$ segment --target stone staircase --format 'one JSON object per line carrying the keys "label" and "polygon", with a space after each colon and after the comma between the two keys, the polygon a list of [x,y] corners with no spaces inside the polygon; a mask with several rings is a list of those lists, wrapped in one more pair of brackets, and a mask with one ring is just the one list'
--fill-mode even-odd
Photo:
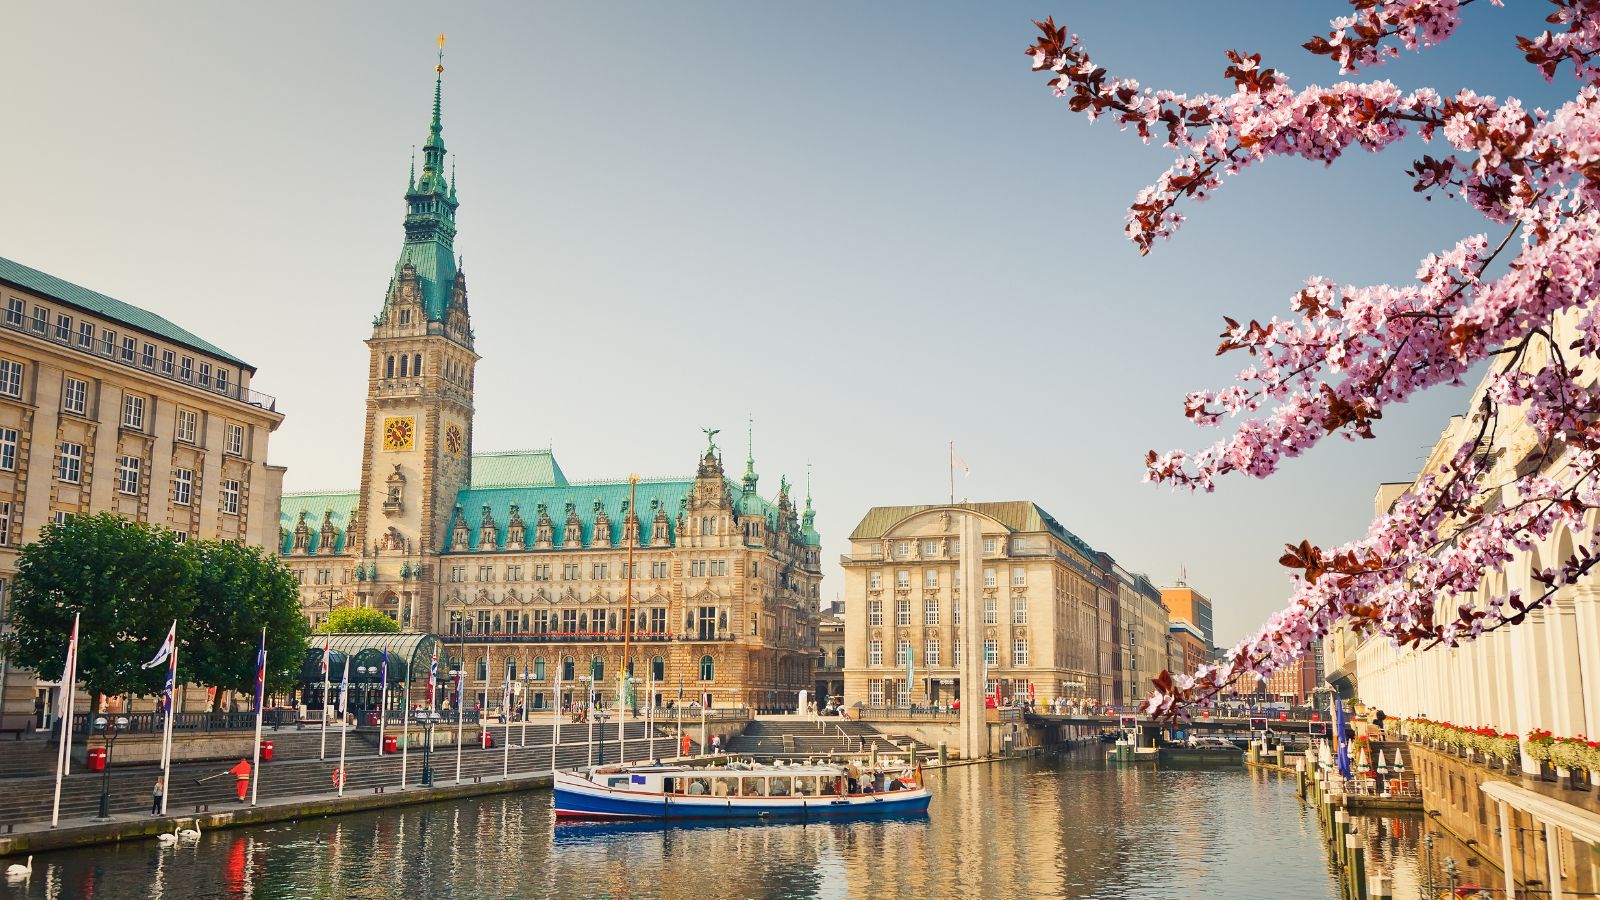
{"label": "stone staircase", "polygon": [[883,734],[870,724],[851,720],[828,719],[787,721],[768,719],[758,719],[749,723],[742,733],[729,739],[726,748],[728,753],[766,758],[786,758],[790,759],[821,758],[834,755],[870,753],[875,748],[879,754],[904,754],[908,746],[920,756],[934,756],[936,751],[927,745],[905,736]]}
{"label": "stone staircase", "polygon": [[[259,799],[333,792],[332,774],[338,763],[338,732],[329,730],[327,760],[316,758],[321,735],[315,730],[264,732],[264,739],[274,741],[275,760],[262,763]],[[196,784],[196,779],[226,771],[229,763],[216,761],[174,764],[168,794],[168,814],[174,817],[192,816],[198,804],[217,810],[239,806],[233,776],[227,775]],[[49,821],[54,783],[54,758],[46,746],[47,767],[31,774],[0,779],[0,834],[11,824]],[[346,749],[346,795],[372,792],[376,786],[398,787],[401,755],[376,756],[377,729],[352,730]],[[148,812],[158,766],[112,766],[110,778],[111,810],[118,814]],[[103,776],[77,764],[62,785],[61,820],[90,818],[97,814]],[[509,753],[511,772],[549,771],[551,760],[551,724],[547,722],[527,725],[527,747],[513,746]],[[502,773],[505,756],[503,745],[484,750],[469,738],[475,729],[468,726],[468,738],[461,755],[463,780]],[[589,760],[588,727],[563,723],[557,761],[562,768],[584,766]],[[436,743],[432,758],[435,784],[452,784],[456,771],[456,748]],[[647,750],[647,727],[642,720],[626,723],[629,760],[643,758]],[[673,755],[673,729],[657,726],[655,752],[660,758]],[[407,784],[420,782],[423,754],[414,746],[408,755]],[[617,760],[617,728],[614,722],[604,729],[604,760]],[[698,752],[698,729],[685,728],[694,752]],[[510,726],[512,745],[522,740],[522,725]],[[7,743],[0,752],[7,759],[15,748]],[[505,735],[497,725],[493,729],[497,742]],[[595,746],[602,748],[598,725]]]}

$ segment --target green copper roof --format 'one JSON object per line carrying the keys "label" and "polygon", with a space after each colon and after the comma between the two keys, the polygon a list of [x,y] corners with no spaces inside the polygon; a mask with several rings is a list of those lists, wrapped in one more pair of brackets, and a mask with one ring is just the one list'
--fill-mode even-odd
{"label": "green copper roof", "polygon": [[549,448],[525,451],[508,451],[476,454],[472,456],[472,472],[471,487],[475,489],[505,487],[537,487],[567,485],[567,480]]}
{"label": "green copper roof", "polygon": [[76,307],[84,311],[111,319],[154,336],[165,339],[237,365],[252,372],[255,367],[156,314],[100,293],[79,286],[0,256],[0,281]]}
{"label": "green copper roof", "polygon": [[[553,546],[567,546],[563,539],[569,502],[581,523],[582,546],[622,546],[624,514],[623,506],[630,498],[630,484],[626,480],[613,482],[465,489],[458,493],[457,502],[468,525],[469,539],[466,547],[454,546],[452,531],[447,531],[445,543],[448,551],[478,550],[483,507],[487,505],[497,527],[496,547],[504,546],[512,503],[517,504],[526,529],[525,544],[532,547],[539,518],[538,505],[544,502],[551,520]],[[641,480],[636,489],[637,514],[640,524],[639,546],[648,546],[653,539],[654,502],[664,509],[669,525],[669,541],[675,541],[674,530],[682,501],[693,491],[694,479],[675,480]],[[609,532],[596,541],[597,501],[609,519]]]}
{"label": "green copper roof", "polygon": [[[283,494],[280,507],[280,556],[290,556],[294,545],[294,534],[303,512],[306,526],[311,530],[307,553],[343,553],[350,520],[356,512],[359,496],[357,492],[306,492]],[[325,517],[331,511],[328,519],[337,531],[335,544],[331,551],[321,546],[321,530]]]}
{"label": "green copper roof", "polygon": [[432,119],[424,149],[423,168],[420,176],[409,179],[406,193],[407,213],[404,221],[405,241],[394,272],[397,280],[406,264],[413,266],[419,279],[425,313],[430,321],[442,321],[447,313],[458,272],[453,247],[457,201],[454,186],[444,175],[445,146],[442,137],[441,105],[442,75],[436,79]]}

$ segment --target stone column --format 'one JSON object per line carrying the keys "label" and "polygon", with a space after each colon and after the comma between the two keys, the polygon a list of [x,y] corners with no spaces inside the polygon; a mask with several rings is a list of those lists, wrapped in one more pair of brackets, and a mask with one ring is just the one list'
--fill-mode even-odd
{"label": "stone column", "polygon": [[[1524,740],[1529,730],[1542,723],[1535,694],[1539,674],[1535,647],[1533,621],[1531,617],[1519,625],[1511,626],[1508,635],[1509,645],[1510,715],[1512,730]],[[1521,762],[1522,771],[1533,772],[1538,770],[1538,764],[1523,751]]]}
{"label": "stone column", "polygon": [[1580,684],[1584,707],[1584,734],[1600,734],[1600,585],[1583,584],[1572,587],[1575,632],[1581,677]]}
{"label": "stone column", "polygon": [[1516,880],[1512,844],[1515,833],[1512,828],[1509,806],[1506,802],[1500,800],[1497,804],[1502,857],[1502,866],[1507,900],[1516,900]]}
{"label": "stone column", "polygon": [[1571,589],[1563,589],[1556,594],[1552,604],[1544,613],[1547,650],[1545,657],[1548,673],[1546,681],[1553,716],[1551,728],[1561,737],[1585,733],[1584,712],[1576,617]]}
{"label": "stone column", "polygon": [[1564,894],[1562,883],[1559,846],[1560,834],[1559,829],[1552,823],[1546,822],[1544,828],[1546,841],[1548,873],[1547,880],[1550,900],[1562,900]]}

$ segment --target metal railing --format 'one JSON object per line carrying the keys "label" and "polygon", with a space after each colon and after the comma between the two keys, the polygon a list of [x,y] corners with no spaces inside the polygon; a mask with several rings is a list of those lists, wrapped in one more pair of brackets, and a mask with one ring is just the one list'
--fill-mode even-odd
{"label": "metal railing", "polygon": [[128,350],[98,337],[90,337],[86,342],[81,332],[59,332],[54,324],[46,322],[43,328],[37,327],[38,320],[17,316],[7,310],[0,314],[0,325],[10,330],[94,356],[109,362],[155,375],[269,411],[276,411],[276,397],[244,388],[241,381],[223,379],[220,383],[214,375],[201,381],[199,371],[191,366],[186,377],[178,364],[169,365],[158,353],[146,357],[140,348]]}
{"label": "metal railing", "polygon": [[[137,713],[117,713],[104,712],[96,714],[81,713],[73,715],[73,736],[75,741],[91,735],[93,720],[98,718],[127,723],[118,725],[119,734],[158,734],[164,730],[166,718],[164,713],[157,712]],[[178,713],[174,716],[173,729],[175,733],[234,731],[252,730],[255,725],[255,712],[244,711],[240,712],[192,712]],[[294,724],[299,719],[296,710],[268,709],[263,712],[263,725],[269,727]]]}
{"label": "metal railing", "polygon": [[[625,640],[622,632],[520,632],[484,633],[451,631],[448,635],[448,641],[472,644],[501,643],[621,643]],[[634,632],[626,639],[632,642],[643,643],[682,642],[719,642],[736,640],[736,635],[725,632],[709,637],[693,634],[648,633]]]}

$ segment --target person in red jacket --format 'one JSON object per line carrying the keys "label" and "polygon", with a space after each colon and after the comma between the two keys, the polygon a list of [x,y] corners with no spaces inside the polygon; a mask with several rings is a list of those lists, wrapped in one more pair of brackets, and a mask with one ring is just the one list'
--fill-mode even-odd
{"label": "person in red jacket", "polygon": [[252,771],[251,763],[247,760],[242,759],[227,771],[236,776],[236,786],[239,802],[245,802],[248,793]]}

